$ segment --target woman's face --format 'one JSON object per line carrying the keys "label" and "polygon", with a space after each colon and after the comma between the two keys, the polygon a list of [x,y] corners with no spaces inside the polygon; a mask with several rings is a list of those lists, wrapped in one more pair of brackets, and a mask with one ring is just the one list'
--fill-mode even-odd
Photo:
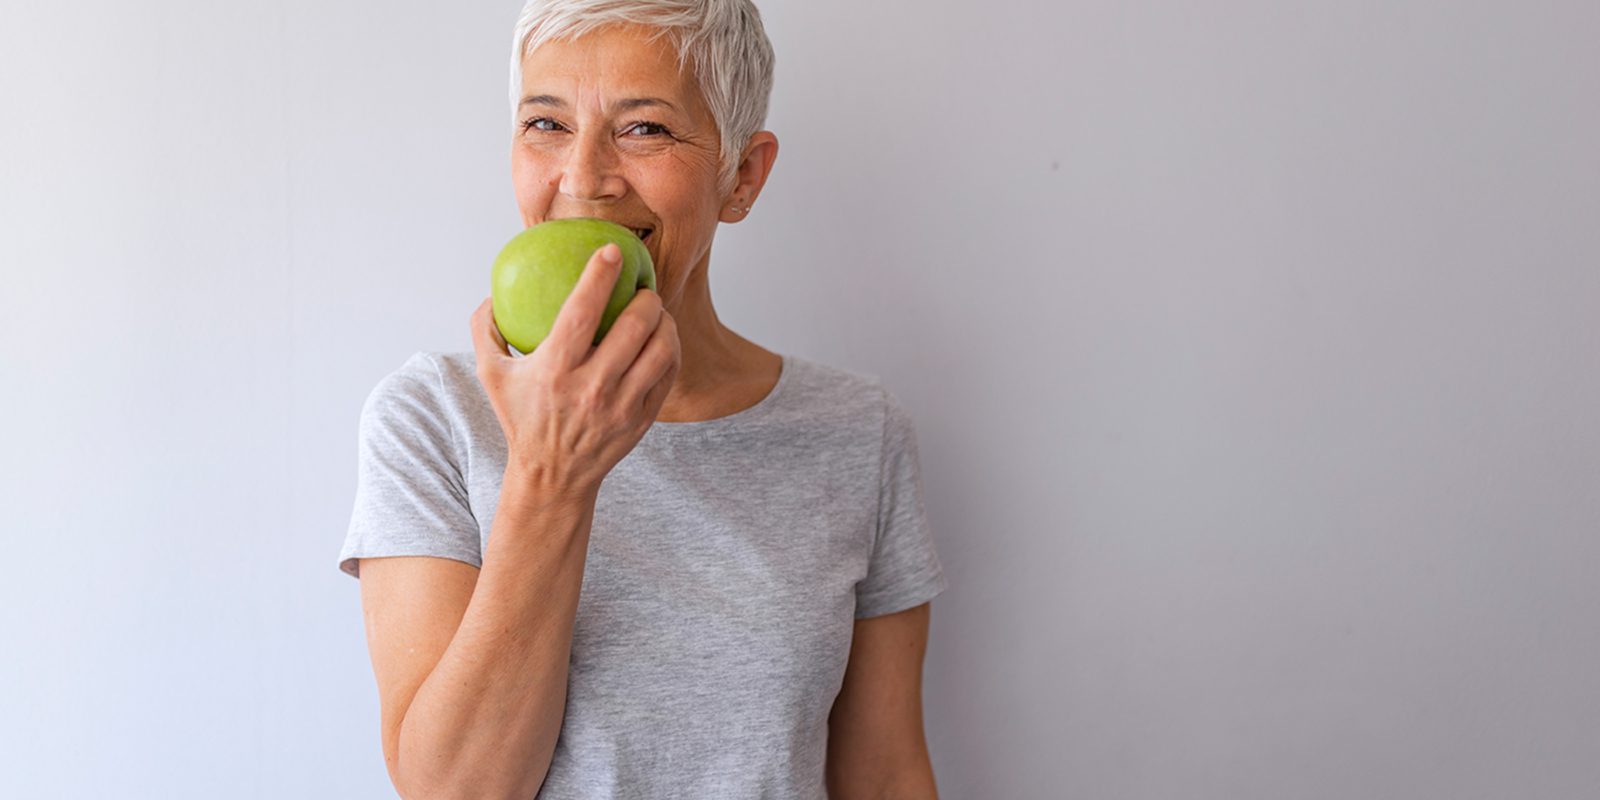
{"label": "woman's face", "polygon": [[665,37],[646,43],[647,29],[607,25],[571,42],[546,42],[523,61],[521,98],[512,148],[512,176],[524,226],[567,217],[600,217],[649,234],[644,238],[657,270],[657,290],[670,305],[680,296],[688,275],[706,263],[718,220],[727,213],[729,202],[717,193],[719,132],[692,76],[678,72],[675,49]]}

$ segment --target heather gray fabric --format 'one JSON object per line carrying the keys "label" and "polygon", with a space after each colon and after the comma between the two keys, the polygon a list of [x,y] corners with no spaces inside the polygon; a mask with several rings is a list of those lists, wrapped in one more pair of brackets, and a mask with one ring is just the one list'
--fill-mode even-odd
{"label": "heather gray fabric", "polygon": [[[900,611],[926,602],[948,587],[925,518],[913,421],[878,380],[786,354],[779,382],[764,400],[736,414],[705,422],[657,423],[605,479],[599,493],[575,624],[565,721],[540,798],[825,798],[824,769],[828,715],[846,667],[854,620]],[[356,577],[361,556],[446,556],[478,567],[491,529],[506,457],[506,442],[475,373],[472,353],[418,353],[377,384],[359,418],[359,484],[339,567]]]}

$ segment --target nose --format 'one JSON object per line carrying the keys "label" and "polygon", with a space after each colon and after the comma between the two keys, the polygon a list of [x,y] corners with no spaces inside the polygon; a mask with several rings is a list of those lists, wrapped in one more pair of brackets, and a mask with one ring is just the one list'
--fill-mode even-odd
{"label": "nose", "polygon": [[576,138],[568,152],[559,187],[561,192],[576,200],[588,202],[618,199],[626,192],[625,180],[617,172],[616,167],[619,162],[615,152],[608,141],[598,141],[593,137],[581,136]]}

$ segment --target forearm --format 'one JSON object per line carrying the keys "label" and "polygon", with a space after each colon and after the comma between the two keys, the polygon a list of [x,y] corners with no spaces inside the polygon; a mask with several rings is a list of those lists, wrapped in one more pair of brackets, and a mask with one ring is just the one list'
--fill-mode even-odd
{"label": "forearm", "polygon": [[595,500],[593,492],[555,499],[512,472],[507,473],[474,593],[457,632],[434,670],[419,688],[402,721],[398,751],[399,783],[409,798],[532,797],[544,780],[564,716],[573,625],[580,591]]}
{"label": "forearm", "polygon": [[935,778],[931,766],[925,762],[894,774],[882,776],[869,783],[860,781],[851,783],[830,772],[827,783],[828,796],[833,800],[938,800],[938,795]]}

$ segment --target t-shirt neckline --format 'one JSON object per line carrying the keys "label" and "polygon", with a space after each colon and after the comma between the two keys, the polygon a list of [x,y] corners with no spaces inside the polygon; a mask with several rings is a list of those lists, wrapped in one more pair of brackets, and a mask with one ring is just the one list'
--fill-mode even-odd
{"label": "t-shirt neckline", "polygon": [[755,404],[730,414],[708,420],[673,422],[654,421],[646,433],[647,436],[657,432],[670,434],[707,432],[747,423],[769,412],[777,403],[779,397],[789,382],[796,365],[795,361],[788,353],[782,353],[779,377],[772,389]]}

